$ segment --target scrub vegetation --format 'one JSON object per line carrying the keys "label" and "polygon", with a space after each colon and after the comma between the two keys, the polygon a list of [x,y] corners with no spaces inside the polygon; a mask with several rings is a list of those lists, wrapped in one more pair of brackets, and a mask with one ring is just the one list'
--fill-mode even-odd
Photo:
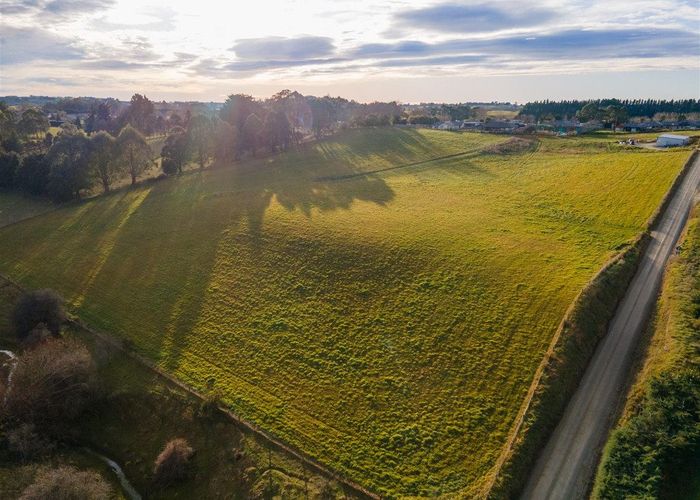
{"label": "scrub vegetation", "polygon": [[655,498],[696,499],[700,494],[700,245],[700,213],[697,206],[689,222],[685,239],[681,244],[679,254],[669,266],[654,319],[650,326],[651,340],[640,375],[631,390],[623,417],[607,444],[598,473],[594,493],[594,498]]}
{"label": "scrub vegetation", "polygon": [[687,150],[660,152],[617,146],[604,134],[581,138],[540,138],[534,147],[510,153],[481,152],[508,137],[426,130],[368,129],[350,131],[279,155],[248,160],[227,168],[194,173],[103,196],[0,229],[0,270],[30,287],[53,287],[64,296],[70,309],[95,327],[118,336],[163,368],[199,390],[215,390],[232,410],[334,469],[385,496],[472,494],[480,491],[505,442],[536,369],[569,304],[602,265],[636,239],[689,155]]}

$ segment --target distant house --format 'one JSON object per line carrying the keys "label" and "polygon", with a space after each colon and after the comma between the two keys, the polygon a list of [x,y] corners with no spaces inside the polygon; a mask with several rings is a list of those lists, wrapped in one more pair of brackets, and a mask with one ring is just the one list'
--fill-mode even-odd
{"label": "distant house", "polygon": [[647,121],[645,122],[629,122],[622,125],[623,129],[628,132],[646,132],[650,131],[663,129],[664,125],[660,122],[654,121]]}
{"label": "distant house", "polygon": [[434,127],[440,130],[458,130],[461,128],[462,122],[460,121],[447,121],[438,124]]}
{"label": "distant house", "polygon": [[671,134],[662,134],[657,138],[656,145],[659,147],[670,147],[688,145],[690,138],[687,136]]}
{"label": "distant house", "polygon": [[508,133],[512,132],[521,126],[520,122],[512,121],[506,121],[495,120],[491,121],[487,121],[483,123],[483,130],[487,132],[498,133]]}
{"label": "distant house", "polygon": [[462,129],[471,130],[479,130],[483,127],[483,123],[479,121],[464,121],[461,126]]}

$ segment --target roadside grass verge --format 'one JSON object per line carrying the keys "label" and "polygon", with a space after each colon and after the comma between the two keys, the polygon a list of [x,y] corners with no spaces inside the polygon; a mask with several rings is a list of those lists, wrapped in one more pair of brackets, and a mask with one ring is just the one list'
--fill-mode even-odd
{"label": "roadside grass verge", "polygon": [[[571,301],[603,264],[635,240],[680,169],[688,150],[662,152],[610,147],[607,140],[568,141],[562,153],[560,138],[541,138],[538,150],[512,154],[479,154],[481,150],[508,137],[426,130],[360,129],[277,156],[247,160],[238,165],[166,180],[62,209],[0,231],[0,270],[28,287],[51,286],[66,296],[73,311],[93,327],[126,340],[136,351],[197,390],[217,389],[227,407],[290,445],[386,497],[479,494],[504,445],[539,364]],[[336,181],[318,181],[323,177],[359,174],[414,163],[403,168]],[[435,159],[472,150],[474,155]]]}
{"label": "roadside grass verge", "polygon": [[695,499],[700,496],[700,259],[700,206],[696,206],[694,214],[688,221],[685,238],[680,245],[680,252],[669,264],[654,318],[649,327],[651,338],[642,367],[630,392],[625,409],[618,425],[612,433],[604,450],[595,483],[593,498],[647,497],[652,498]]}

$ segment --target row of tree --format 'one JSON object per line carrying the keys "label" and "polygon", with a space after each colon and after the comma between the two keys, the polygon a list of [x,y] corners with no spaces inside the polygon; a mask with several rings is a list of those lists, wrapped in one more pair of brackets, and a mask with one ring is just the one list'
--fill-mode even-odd
{"label": "row of tree", "polygon": [[91,188],[95,181],[100,182],[105,192],[109,191],[112,184],[115,180],[126,175],[130,176],[132,184],[136,184],[137,179],[153,162],[153,153],[144,136],[132,126],[128,125],[121,130],[117,138],[103,131],[88,136],[73,126],[66,127],[57,136],[46,152],[31,153],[21,156],[13,151],[0,153],[0,188],[15,189],[34,195],[47,195],[56,201],[65,201],[81,197],[82,192]]}
{"label": "row of tree", "polygon": [[547,116],[551,116],[557,119],[561,119],[565,117],[573,117],[587,105],[592,104],[601,109],[612,106],[624,108],[629,117],[646,117],[651,118],[658,113],[670,113],[681,114],[700,113],[700,100],[696,99],[666,100],[650,99],[601,99],[597,100],[574,100],[552,101],[548,100],[531,102],[524,105],[520,112],[521,116],[533,116],[537,121]]}

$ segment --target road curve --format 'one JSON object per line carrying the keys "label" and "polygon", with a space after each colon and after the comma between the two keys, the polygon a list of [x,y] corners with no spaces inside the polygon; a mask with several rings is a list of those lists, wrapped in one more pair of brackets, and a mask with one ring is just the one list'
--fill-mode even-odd
{"label": "road curve", "polygon": [[572,500],[585,498],[589,490],[589,485],[596,468],[601,449],[612,425],[623,394],[631,361],[649,313],[656,299],[666,263],[674,248],[687,219],[695,193],[700,183],[700,155],[697,155],[678,189],[666,209],[656,230],[652,232],[651,239],[636,273],[610,325],[608,333],[600,343],[582,379],[561,420],[538,459],[523,494],[524,499],[561,499]]}

